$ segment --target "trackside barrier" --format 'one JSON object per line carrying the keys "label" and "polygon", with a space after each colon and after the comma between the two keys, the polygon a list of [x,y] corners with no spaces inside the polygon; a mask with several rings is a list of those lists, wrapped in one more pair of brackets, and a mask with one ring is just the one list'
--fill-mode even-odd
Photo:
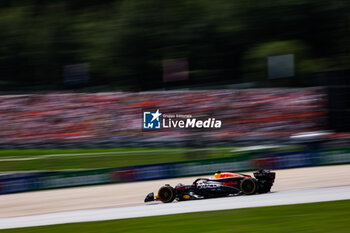
{"label": "trackside barrier", "polygon": [[42,189],[59,188],[77,186],[85,185],[102,184],[110,183],[113,181],[109,175],[110,169],[100,169],[98,170],[75,171],[71,172],[62,172],[51,174],[46,175],[39,178],[39,188]]}
{"label": "trackside barrier", "polygon": [[48,176],[51,174],[57,173],[55,172],[35,172],[33,173],[22,173],[8,174],[0,176],[0,194],[4,194],[22,192],[36,190],[40,190],[41,188],[40,178]]}
{"label": "trackside barrier", "polygon": [[241,155],[233,157],[218,159],[210,159],[194,161],[143,165],[118,168],[72,171],[42,172],[19,173],[0,175],[0,194],[5,194],[29,191],[78,186],[127,182],[161,179],[188,176],[200,175],[212,173],[217,170],[238,171],[242,171],[255,170],[260,168],[279,169],[316,166],[324,165],[343,164],[350,163],[350,148],[336,148],[338,149],[315,150],[298,151],[292,152],[267,154],[263,155]]}

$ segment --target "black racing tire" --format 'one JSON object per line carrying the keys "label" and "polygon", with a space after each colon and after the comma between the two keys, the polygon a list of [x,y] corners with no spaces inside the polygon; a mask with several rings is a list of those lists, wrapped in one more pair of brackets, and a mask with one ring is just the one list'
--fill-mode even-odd
{"label": "black racing tire", "polygon": [[170,186],[164,186],[160,188],[158,192],[158,199],[164,203],[168,203],[172,202],[175,198],[175,190]]}
{"label": "black racing tire", "polygon": [[257,189],[257,183],[255,179],[250,177],[249,177],[242,179],[240,186],[242,192],[246,195],[251,195],[256,193]]}

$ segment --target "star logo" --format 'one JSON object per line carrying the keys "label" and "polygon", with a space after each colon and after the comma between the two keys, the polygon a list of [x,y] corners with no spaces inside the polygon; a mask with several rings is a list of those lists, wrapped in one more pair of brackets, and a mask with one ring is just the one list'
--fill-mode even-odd
{"label": "star logo", "polygon": [[159,113],[159,109],[156,109],[158,110],[154,113],[151,113],[151,114],[153,117],[151,121],[152,123],[156,118],[158,122],[159,120],[159,116],[161,116],[161,113]]}
{"label": "star logo", "polygon": [[160,129],[161,127],[161,118],[162,112],[161,114],[158,108],[156,112],[143,112],[143,128],[146,129]]}

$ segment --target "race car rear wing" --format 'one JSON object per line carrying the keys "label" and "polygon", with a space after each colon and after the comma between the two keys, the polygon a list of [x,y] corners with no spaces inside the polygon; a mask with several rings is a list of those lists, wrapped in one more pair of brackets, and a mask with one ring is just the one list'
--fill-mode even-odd
{"label": "race car rear wing", "polygon": [[258,180],[264,180],[272,182],[275,180],[275,175],[276,173],[269,170],[267,170],[263,169],[253,173],[255,178]]}

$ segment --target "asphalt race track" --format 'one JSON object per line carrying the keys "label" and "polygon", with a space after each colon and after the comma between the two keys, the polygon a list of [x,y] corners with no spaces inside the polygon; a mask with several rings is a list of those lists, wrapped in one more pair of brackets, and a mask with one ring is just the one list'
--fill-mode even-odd
{"label": "asphalt race track", "polygon": [[0,219],[0,229],[58,224],[77,222],[82,222],[130,218],[152,216],[184,213],[206,211],[244,208],[264,206],[269,206],[291,204],[317,202],[350,199],[350,186],[342,186],[336,187],[310,189],[291,191],[284,191],[266,194],[247,196],[240,196],[212,199],[187,201],[183,202],[177,202],[166,204],[160,203],[129,207],[97,209],[75,211],[37,215],[20,217],[4,218]]}
{"label": "asphalt race track", "polygon": [[155,191],[162,185],[166,183],[174,185],[180,182],[186,184],[192,182],[196,177],[179,178],[163,180],[93,186],[51,190],[4,195],[0,195],[0,229],[46,225],[66,223],[107,220],[172,214],[216,210],[232,209],[265,206],[315,202],[350,199],[350,165],[338,165],[334,166],[290,169],[276,171],[276,180],[271,193],[251,196],[238,196],[222,198],[189,201],[164,204],[159,202],[144,204],[143,200],[147,193]]}

